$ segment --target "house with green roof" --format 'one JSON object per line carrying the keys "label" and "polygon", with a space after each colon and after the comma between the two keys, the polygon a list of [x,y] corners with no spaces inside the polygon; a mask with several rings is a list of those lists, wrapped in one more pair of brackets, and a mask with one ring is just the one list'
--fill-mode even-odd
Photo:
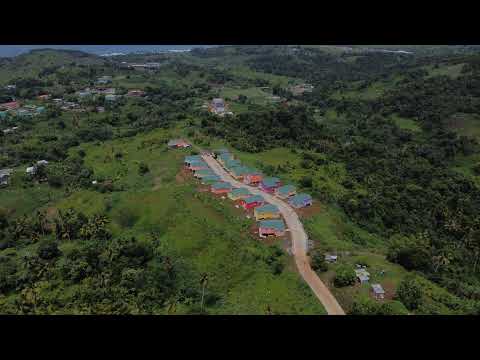
{"label": "house with green roof", "polygon": [[215,173],[209,168],[205,169],[201,169],[194,171],[194,177],[199,178],[203,178],[205,176],[210,175],[214,175]]}
{"label": "house with green roof", "polygon": [[233,177],[238,180],[242,180],[244,175],[248,173],[250,171],[247,167],[241,166],[237,166],[230,169],[230,172]]}
{"label": "house with green roof", "polygon": [[230,159],[225,162],[225,167],[228,169],[232,169],[230,168],[241,166],[241,162],[238,160],[234,159]]}
{"label": "house with green roof", "polygon": [[229,150],[224,148],[219,149],[213,151],[213,152],[215,155],[216,156],[220,155],[224,153],[229,153]]}
{"label": "house with green roof", "polygon": [[289,199],[289,204],[295,208],[301,208],[312,205],[312,198],[309,194],[303,193],[294,196]]}
{"label": "house with green roof", "polygon": [[202,160],[202,157],[199,155],[190,155],[185,157],[184,162],[185,165],[189,165],[191,162],[200,161]]}
{"label": "house with green roof", "polygon": [[198,161],[192,161],[188,166],[189,169],[193,171],[195,171],[203,169],[209,169],[209,167],[207,163],[202,160]]}
{"label": "house with green roof", "polygon": [[233,160],[233,155],[230,153],[221,153],[217,158],[220,163],[224,166],[225,166],[227,161],[232,160]]}
{"label": "house with green roof", "polygon": [[276,206],[272,204],[265,204],[265,205],[257,207],[254,210],[254,215],[257,221],[269,219],[276,219],[280,218],[280,212],[277,206]]}
{"label": "house with green roof", "polygon": [[207,175],[201,178],[201,184],[207,185],[211,185],[222,180],[221,179],[218,175],[212,174],[214,175]]}
{"label": "house with green roof", "polygon": [[246,197],[251,196],[251,194],[249,190],[245,188],[236,188],[227,194],[228,198],[234,201],[240,200],[245,198]]}
{"label": "house with green roof", "polygon": [[292,185],[288,184],[277,188],[274,190],[274,194],[280,198],[285,199],[286,199],[296,194],[296,187]]}
{"label": "house with green roof", "polygon": [[270,220],[266,220],[260,221],[259,226],[259,236],[263,238],[270,236],[276,236],[276,237],[285,235],[285,225],[282,219],[271,219]]}
{"label": "house with green roof", "polygon": [[211,192],[215,194],[224,194],[230,192],[232,189],[231,183],[220,181],[211,185]]}

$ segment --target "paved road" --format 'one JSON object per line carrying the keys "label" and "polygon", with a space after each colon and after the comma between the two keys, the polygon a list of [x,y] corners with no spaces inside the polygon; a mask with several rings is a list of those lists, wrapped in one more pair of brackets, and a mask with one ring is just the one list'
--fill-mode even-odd
{"label": "paved road", "polygon": [[307,242],[308,238],[301,222],[294,210],[286,202],[255,187],[250,186],[236,180],[210,155],[202,155],[203,158],[216,174],[236,187],[240,187],[248,189],[251,193],[263,196],[268,202],[277,206],[282,214],[285,220],[288,229],[290,229],[292,242],[292,250],[298,270],[303,278],[307,283],[325,308],[329,315],[345,315],[345,313],[334,297],[315,272],[311,268],[306,254],[307,250]]}

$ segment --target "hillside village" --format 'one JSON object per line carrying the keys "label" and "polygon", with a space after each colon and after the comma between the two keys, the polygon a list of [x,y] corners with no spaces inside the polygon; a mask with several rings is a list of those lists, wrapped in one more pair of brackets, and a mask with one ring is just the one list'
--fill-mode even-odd
{"label": "hillside village", "polygon": [[479,314],[477,225],[480,200],[480,169],[477,95],[469,84],[478,84],[477,54],[420,56],[299,46],[231,46],[173,54],[131,54],[108,57],[49,50],[36,51],[6,60],[0,66],[0,313],[233,314],[351,314],[356,315]]}

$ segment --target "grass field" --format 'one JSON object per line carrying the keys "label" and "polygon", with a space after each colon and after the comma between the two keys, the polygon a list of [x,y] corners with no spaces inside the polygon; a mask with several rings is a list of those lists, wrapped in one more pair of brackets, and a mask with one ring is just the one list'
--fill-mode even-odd
{"label": "grass field", "polygon": [[442,76],[448,76],[455,79],[461,75],[461,71],[463,67],[465,64],[461,63],[460,64],[450,65],[441,65],[437,68],[432,67],[434,66],[428,66],[424,68],[429,72],[429,73],[427,77]]}
{"label": "grass field", "polygon": [[[157,234],[170,255],[183,259],[193,267],[197,273],[209,273],[208,290],[218,298],[214,303],[206,305],[210,314],[264,314],[269,307],[273,313],[286,314],[325,314],[324,309],[298,274],[287,267],[289,260],[285,253],[279,259],[286,269],[277,275],[269,264],[274,249],[250,236],[249,229],[254,223],[241,216],[231,203],[197,191],[197,186],[193,179],[181,173],[183,157],[190,152],[166,150],[164,141],[170,138],[176,131],[157,130],[128,140],[121,139],[98,144],[83,144],[79,146],[86,152],[85,161],[94,171],[98,178],[111,179],[122,191],[102,193],[94,190],[81,190],[64,197],[60,194],[47,203],[30,198],[31,209],[37,206],[48,208],[50,212],[72,207],[89,215],[101,212],[106,213],[111,220],[110,227],[115,236],[134,236],[143,241],[151,241],[151,233]],[[143,176],[138,173],[138,161],[144,161],[151,171]],[[111,153],[122,152],[122,158],[111,157]],[[187,312],[187,308],[178,307],[177,313]],[[73,153],[79,149],[70,149]]]}

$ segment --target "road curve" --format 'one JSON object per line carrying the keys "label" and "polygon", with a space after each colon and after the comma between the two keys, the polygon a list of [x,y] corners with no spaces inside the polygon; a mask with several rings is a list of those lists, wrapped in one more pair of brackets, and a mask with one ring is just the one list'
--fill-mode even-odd
{"label": "road curve", "polygon": [[206,154],[201,154],[204,160],[221,179],[230,183],[236,187],[240,187],[248,189],[251,193],[263,196],[268,202],[277,206],[282,214],[286,223],[288,229],[290,229],[292,242],[292,252],[299,272],[303,278],[323,305],[329,315],[345,315],[344,311],[329,290],[314,271],[311,269],[307,255],[307,243],[308,237],[298,216],[292,208],[284,201],[255,187],[250,186],[236,180],[210,155]]}

